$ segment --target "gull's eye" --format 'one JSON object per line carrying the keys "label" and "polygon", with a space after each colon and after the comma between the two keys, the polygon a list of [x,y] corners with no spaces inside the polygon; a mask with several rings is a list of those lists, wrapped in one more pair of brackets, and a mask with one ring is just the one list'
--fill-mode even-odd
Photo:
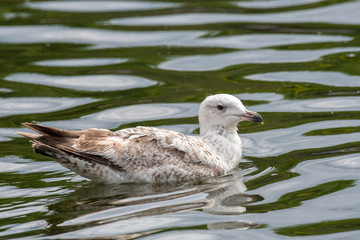
{"label": "gull's eye", "polygon": [[225,108],[221,105],[218,105],[217,108],[219,110],[223,110]]}

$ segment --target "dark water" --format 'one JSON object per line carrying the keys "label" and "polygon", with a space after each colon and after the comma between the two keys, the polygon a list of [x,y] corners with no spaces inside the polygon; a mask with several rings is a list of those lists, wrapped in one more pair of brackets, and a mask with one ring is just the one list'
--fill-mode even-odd
{"label": "dark water", "polygon": [[[7,239],[183,239],[291,239],[295,236],[302,239],[358,239],[360,232],[360,198],[358,181],[360,177],[360,1],[335,0],[203,1],[36,1],[2,0],[0,6],[0,238]],[[245,123],[239,124],[239,132],[244,144],[244,158],[238,169],[232,174],[200,183],[188,183],[161,185],[133,184],[99,185],[77,176],[49,158],[33,154],[29,140],[16,136],[15,131],[23,130],[21,122],[34,121],[47,125],[69,129],[79,129],[91,127],[118,129],[140,125],[157,126],[197,135],[197,107],[204,97],[215,93],[229,93],[239,97],[249,109],[260,112],[266,121],[264,126]]]}

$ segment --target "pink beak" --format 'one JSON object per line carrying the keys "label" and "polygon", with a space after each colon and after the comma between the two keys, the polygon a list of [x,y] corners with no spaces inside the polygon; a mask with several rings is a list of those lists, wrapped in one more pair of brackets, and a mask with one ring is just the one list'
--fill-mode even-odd
{"label": "pink beak", "polygon": [[257,113],[252,111],[246,110],[246,113],[242,114],[236,115],[237,116],[243,121],[249,121],[251,122],[264,124],[263,119],[260,114]]}

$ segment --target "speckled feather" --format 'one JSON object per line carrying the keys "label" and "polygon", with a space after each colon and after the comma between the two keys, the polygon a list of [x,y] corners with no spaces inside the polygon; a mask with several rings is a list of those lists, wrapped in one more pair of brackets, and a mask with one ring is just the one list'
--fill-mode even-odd
{"label": "speckled feather", "polygon": [[[128,128],[114,132],[104,129],[88,129],[80,131],[71,131],[52,128],[30,123],[23,123],[27,127],[32,129],[42,134],[18,133],[34,140],[33,148],[35,152],[52,157],[57,160],[64,166],[82,176],[98,182],[116,183],[125,182],[155,182],[182,181],[206,178],[225,174],[238,165],[241,155],[241,141],[236,131],[236,124],[242,120],[238,119],[224,125],[218,124],[209,126],[200,118],[207,114],[212,114],[206,108],[213,108],[212,104],[200,106],[199,114],[200,126],[205,129],[200,136],[190,136],[177,132],[160,128],[144,127]],[[246,111],[240,101],[229,97],[234,102],[222,100],[224,102],[215,101],[214,105],[227,104],[228,109],[233,105],[241,104],[241,110]],[[207,121],[218,121],[210,117]]]}

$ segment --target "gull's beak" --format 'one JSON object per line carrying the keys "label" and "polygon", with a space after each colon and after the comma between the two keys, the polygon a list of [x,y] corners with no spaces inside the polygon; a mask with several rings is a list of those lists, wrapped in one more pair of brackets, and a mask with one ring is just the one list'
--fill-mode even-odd
{"label": "gull's beak", "polygon": [[264,124],[263,119],[260,114],[257,113],[252,111],[246,110],[247,111],[243,114],[236,115],[239,116],[242,121],[248,121],[256,123]]}

